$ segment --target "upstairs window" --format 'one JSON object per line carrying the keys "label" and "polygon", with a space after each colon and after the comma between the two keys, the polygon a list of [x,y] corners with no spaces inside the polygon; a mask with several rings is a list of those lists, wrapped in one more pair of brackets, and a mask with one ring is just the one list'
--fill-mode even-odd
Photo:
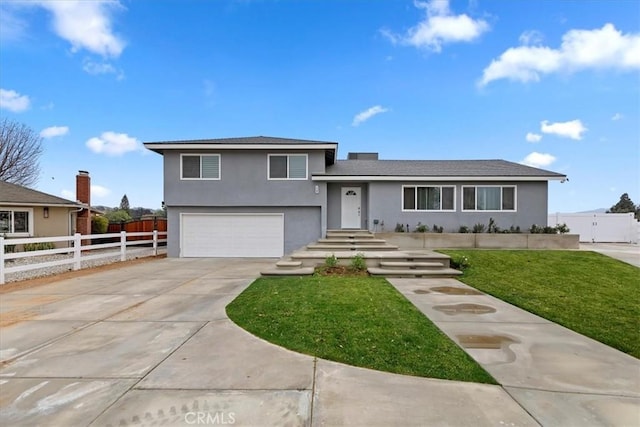
{"label": "upstairs window", "polygon": [[455,210],[455,187],[451,186],[403,186],[403,210],[408,211],[451,211]]}
{"label": "upstairs window", "polygon": [[31,209],[4,209],[0,211],[0,234],[8,236],[30,236],[34,233],[32,231],[33,225],[32,221],[33,219]]}
{"label": "upstairs window", "polygon": [[476,187],[463,187],[463,210],[492,211],[516,211],[516,186],[478,186]]}
{"label": "upstairs window", "polygon": [[296,154],[282,155],[270,154],[268,157],[268,178],[271,180],[307,180],[307,161],[308,159],[306,154]]}
{"label": "upstairs window", "polygon": [[183,154],[181,157],[181,179],[191,180],[220,180],[220,155],[216,154],[208,155],[201,155]]}

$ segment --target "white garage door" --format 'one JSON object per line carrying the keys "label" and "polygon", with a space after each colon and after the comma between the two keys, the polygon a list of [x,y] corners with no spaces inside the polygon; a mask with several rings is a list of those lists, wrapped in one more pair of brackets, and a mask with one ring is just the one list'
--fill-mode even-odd
{"label": "white garage door", "polygon": [[282,257],[284,250],[284,214],[189,214],[181,214],[181,257]]}

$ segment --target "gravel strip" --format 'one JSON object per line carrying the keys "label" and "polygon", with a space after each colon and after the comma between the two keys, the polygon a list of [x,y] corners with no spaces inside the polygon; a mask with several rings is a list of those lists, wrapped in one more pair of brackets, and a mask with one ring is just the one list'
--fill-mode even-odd
{"label": "gravel strip", "polygon": [[[73,270],[73,263],[68,264],[49,267],[37,268],[32,270],[9,273],[5,273],[5,283],[8,283],[37,278],[53,275]],[[9,268],[17,266],[42,263],[65,259],[73,259],[73,253],[20,258],[5,261],[5,268]],[[120,262],[120,248],[115,250],[111,249],[95,250],[91,251],[91,255],[102,253],[113,253],[113,255],[108,257],[91,260],[81,260],[81,269],[90,268]],[[149,248],[137,248],[133,249],[128,249],[126,253],[126,259],[129,260],[153,256],[153,250]],[[166,253],[166,247],[162,247],[158,248],[158,255]]]}

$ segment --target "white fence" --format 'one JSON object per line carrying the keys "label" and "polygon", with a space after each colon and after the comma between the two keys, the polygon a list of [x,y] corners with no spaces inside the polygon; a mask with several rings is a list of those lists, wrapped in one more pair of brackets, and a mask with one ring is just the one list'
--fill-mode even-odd
{"label": "white fence", "polygon": [[634,213],[557,213],[548,215],[548,224],[553,225],[566,223],[569,228],[571,234],[580,234],[580,242],[589,242],[596,243],[600,242],[621,243],[639,243],[640,223],[634,219]]}
{"label": "white fence", "polygon": [[[119,256],[120,261],[126,261],[128,253],[148,251],[150,255],[158,255],[158,245],[166,242],[167,232],[123,232],[117,233],[64,236],[37,238],[29,238],[7,239],[0,236],[0,285],[4,284],[6,274],[57,266],[71,264],[74,271],[82,268],[82,262],[99,259]],[[67,247],[31,251],[5,252],[6,247],[16,248],[20,245],[26,245],[42,243],[57,243],[60,242],[67,242]],[[6,262],[21,258],[38,257],[57,254],[67,255],[62,259],[40,262],[35,258],[33,263],[8,267]],[[120,239],[116,242],[85,245],[82,244],[93,239]],[[147,245],[151,248],[140,248],[139,245]],[[136,240],[128,240],[128,238],[136,238]],[[136,246],[139,248],[130,248]]]}

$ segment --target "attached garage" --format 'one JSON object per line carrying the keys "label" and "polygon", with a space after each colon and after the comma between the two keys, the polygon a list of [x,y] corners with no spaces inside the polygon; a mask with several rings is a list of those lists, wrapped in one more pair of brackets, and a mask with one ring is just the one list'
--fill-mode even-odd
{"label": "attached garage", "polygon": [[284,213],[226,213],[222,214],[210,213],[182,213],[180,217],[181,257],[281,257],[284,253]]}

